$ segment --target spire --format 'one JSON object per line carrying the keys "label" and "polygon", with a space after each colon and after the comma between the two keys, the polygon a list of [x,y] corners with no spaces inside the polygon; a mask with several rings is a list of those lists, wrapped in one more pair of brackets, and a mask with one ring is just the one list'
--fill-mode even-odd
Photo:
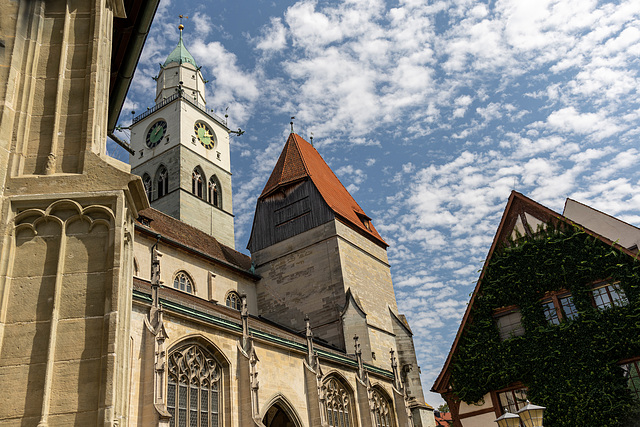
{"label": "spire", "polygon": [[371,238],[378,244],[385,248],[388,246],[371,223],[370,219],[347,190],[314,147],[297,134],[291,133],[269,179],[258,199],[263,199],[280,189],[306,179],[311,180],[328,206],[334,213],[347,221],[351,225]]}
{"label": "spire", "polygon": [[198,68],[195,60],[189,52],[184,45],[183,40],[183,34],[182,34],[184,27],[182,23],[178,27],[180,32],[179,41],[177,45],[174,49],[169,55],[163,64],[163,68],[167,66],[168,64],[177,62],[178,64],[188,63],[192,64],[194,67]]}

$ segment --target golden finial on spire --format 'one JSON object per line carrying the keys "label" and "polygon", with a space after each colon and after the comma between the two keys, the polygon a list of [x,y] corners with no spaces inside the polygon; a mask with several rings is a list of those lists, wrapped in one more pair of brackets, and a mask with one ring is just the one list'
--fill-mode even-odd
{"label": "golden finial on spire", "polygon": [[188,16],[180,15],[179,14],[180,22],[179,27],[178,27],[181,32],[184,28],[184,24],[183,26],[182,21],[183,19],[187,19],[189,18]]}

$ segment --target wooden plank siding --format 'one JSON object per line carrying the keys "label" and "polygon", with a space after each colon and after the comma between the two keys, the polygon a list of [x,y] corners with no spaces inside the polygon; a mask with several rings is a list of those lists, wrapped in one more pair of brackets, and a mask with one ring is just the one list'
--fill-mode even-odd
{"label": "wooden plank siding", "polygon": [[333,220],[335,217],[312,182],[308,179],[296,183],[258,201],[251,236],[247,247],[252,253],[260,250],[309,230]]}

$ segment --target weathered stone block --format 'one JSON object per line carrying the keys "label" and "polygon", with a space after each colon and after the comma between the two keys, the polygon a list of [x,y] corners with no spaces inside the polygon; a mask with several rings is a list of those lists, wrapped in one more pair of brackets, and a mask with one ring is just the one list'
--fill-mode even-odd
{"label": "weathered stone block", "polygon": [[105,304],[105,273],[100,273],[85,274],[79,273],[72,275],[68,274],[63,277],[62,299],[66,302],[60,307],[60,318],[71,318],[101,316],[104,314]]}
{"label": "weathered stone block", "polygon": [[103,317],[88,319],[81,319],[61,320],[58,325],[58,334],[56,342],[56,349],[55,360],[58,361],[82,359],[92,359],[101,357],[102,351],[101,343],[103,336]]}
{"label": "weathered stone block", "polygon": [[18,235],[16,239],[16,250],[12,272],[12,276],[16,278],[21,277],[44,276],[55,274],[58,262],[59,237],[51,234],[47,235],[47,231],[59,234],[60,226],[52,222],[47,223],[38,225],[39,236],[35,237],[30,230],[25,230]]}
{"label": "weathered stone block", "polygon": [[42,398],[44,386],[45,370],[46,364],[33,364],[29,365],[0,367],[0,383],[5,391],[5,397],[10,395],[10,399],[4,398],[0,408],[0,419],[23,416],[28,417],[39,417],[41,412]]}
{"label": "weathered stone block", "polygon": [[85,220],[81,221],[75,221],[68,225],[66,252],[64,271],[65,274],[74,273],[91,273],[104,271],[107,265],[108,260],[104,253],[108,253],[107,240],[109,232],[107,228],[101,224],[95,225],[89,233],[88,229],[90,224]]}
{"label": "weathered stone block", "polygon": [[55,276],[46,276],[44,277],[29,277],[13,279],[10,285],[6,319],[7,323],[39,321],[46,321],[51,318],[55,281]]}
{"label": "weathered stone block", "polygon": [[55,414],[96,410],[98,406],[98,399],[101,386],[100,376],[101,370],[100,358],[92,360],[86,360],[66,362],[56,362],[54,365],[54,373],[53,377],[50,413]]}
{"label": "weathered stone block", "polygon": [[50,327],[50,322],[32,322],[30,323],[6,324],[4,330],[3,344],[0,355],[0,366],[9,366],[33,364],[45,363],[47,357]]}
{"label": "weathered stone block", "polygon": [[48,421],[48,426],[53,427],[84,426],[90,426],[97,425],[98,411],[90,411],[92,412],[87,412],[71,414],[67,414],[53,415],[49,416]]}

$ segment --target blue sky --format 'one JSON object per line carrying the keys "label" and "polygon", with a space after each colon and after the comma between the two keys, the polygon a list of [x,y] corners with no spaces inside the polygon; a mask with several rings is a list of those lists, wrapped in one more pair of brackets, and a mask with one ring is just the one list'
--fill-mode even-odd
{"label": "blue sky", "polygon": [[[285,142],[291,116],[295,116],[295,131],[308,140],[313,132],[315,146],[370,217],[387,242],[399,309],[409,320],[413,330],[427,403],[437,406],[443,400],[428,391],[443,364],[512,188],[561,213],[567,196],[636,225],[640,224],[639,150],[640,116],[640,1],[601,2],[589,0],[500,0],[496,1],[458,0],[230,1],[162,0],[123,110],[121,124],[126,125],[132,109],[140,112],[153,104],[156,84],[151,78],[178,41],[178,14],[186,14],[184,41],[209,81],[206,102],[220,116],[228,109],[230,127],[246,130],[244,135],[232,138],[232,162],[237,249],[246,248],[257,198]],[[111,154],[124,160],[127,154],[110,145]]]}

